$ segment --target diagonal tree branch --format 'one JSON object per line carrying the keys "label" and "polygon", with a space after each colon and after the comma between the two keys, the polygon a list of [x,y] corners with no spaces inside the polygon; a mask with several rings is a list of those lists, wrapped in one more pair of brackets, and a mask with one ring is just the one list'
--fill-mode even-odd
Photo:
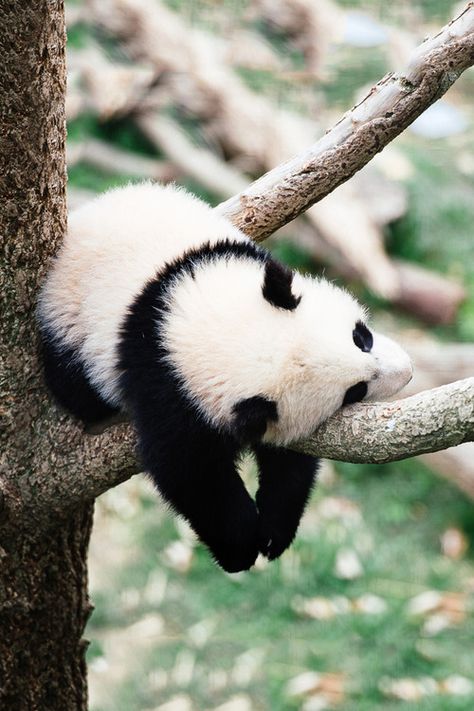
{"label": "diagonal tree branch", "polygon": [[433,103],[442,96],[463,72],[474,63],[474,3],[470,1],[464,10],[435,36],[426,40],[415,50],[404,71],[397,74],[389,73],[373,87],[364,99],[349,112],[313,146],[265,174],[242,192],[219,205],[216,209],[255,240],[260,241],[292,220],[347,180],[365,165]]}

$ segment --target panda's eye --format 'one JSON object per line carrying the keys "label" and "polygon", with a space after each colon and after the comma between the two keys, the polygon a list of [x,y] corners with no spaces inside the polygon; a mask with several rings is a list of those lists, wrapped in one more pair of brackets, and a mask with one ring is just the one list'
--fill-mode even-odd
{"label": "panda's eye", "polygon": [[368,328],[360,321],[358,321],[355,328],[352,333],[353,339],[354,344],[362,351],[368,353],[370,352],[373,346],[373,338],[372,334]]}
{"label": "panda's eye", "polygon": [[365,397],[367,393],[368,387],[367,382],[361,381],[347,389],[342,404],[343,406],[359,402]]}

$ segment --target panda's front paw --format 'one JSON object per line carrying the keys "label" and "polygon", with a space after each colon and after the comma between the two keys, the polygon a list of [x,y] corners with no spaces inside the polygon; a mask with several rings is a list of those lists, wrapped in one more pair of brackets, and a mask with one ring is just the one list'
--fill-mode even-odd
{"label": "panda's front paw", "polygon": [[255,562],[259,552],[257,542],[255,541],[246,547],[240,546],[238,549],[234,548],[229,548],[225,550],[218,550],[211,551],[214,558],[221,568],[228,573],[233,573],[245,571],[251,568]]}
{"label": "panda's front paw", "polygon": [[270,560],[278,558],[291,544],[295,536],[297,527],[286,528],[280,524],[278,526],[275,521],[261,516],[259,530],[259,549],[262,554]]}
{"label": "panda's front paw", "polygon": [[230,516],[227,522],[226,530],[221,530],[218,539],[212,543],[208,542],[209,549],[217,563],[228,573],[233,573],[247,570],[253,566],[259,553],[259,546],[258,529],[259,525],[257,511],[254,504],[243,510],[239,510],[239,516],[232,521]]}

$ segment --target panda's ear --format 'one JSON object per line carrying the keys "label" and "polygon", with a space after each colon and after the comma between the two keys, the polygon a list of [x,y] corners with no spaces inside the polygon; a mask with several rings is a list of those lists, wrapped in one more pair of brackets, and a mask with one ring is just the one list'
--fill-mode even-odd
{"label": "panda's ear", "polygon": [[295,297],[292,291],[293,272],[290,269],[269,257],[265,263],[264,284],[263,282],[262,292],[264,299],[276,307],[288,310],[294,310],[299,304],[301,297]]}
{"label": "panda's ear", "polygon": [[269,421],[278,421],[278,415],[276,402],[261,396],[255,396],[238,401],[233,408],[234,419],[232,426],[233,434],[238,441],[243,444],[250,444],[260,441],[266,430]]}

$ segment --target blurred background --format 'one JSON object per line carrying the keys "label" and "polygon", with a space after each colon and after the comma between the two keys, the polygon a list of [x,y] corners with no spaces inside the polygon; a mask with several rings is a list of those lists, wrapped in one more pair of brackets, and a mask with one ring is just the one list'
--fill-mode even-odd
{"label": "blurred background", "polygon": [[[418,709],[471,711],[474,707],[474,444],[385,466],[326,463],[293,547],[276,563],[259,562],[251,572],[229,576],[218,569],[184,524],[168,513],[143,475],[135,478],[99,499],[90,556],[91,590],[95,611],[88,626],[91,710],[96,711],[249,711]],[[66,1],[68,32],[68,138],[69,204],[72,208],[107,188],[142,179],[176,181],[215,205],[244,188],[248,182],[313,142],[387,72],[403,68],[413,48],[463,8],[447,0],[359,0],[91,0],[79,2]],[[416,376],[410,385],[411,393],[474,374],[474,73],[470,69],[444,97],[349,182],[265,243],[290,266],[343,283],[370,307],[374,323],[404,344],[415,362]],[[250,458],[243,461],[242,472],[252,491],[255,487],[254,465]]]}

